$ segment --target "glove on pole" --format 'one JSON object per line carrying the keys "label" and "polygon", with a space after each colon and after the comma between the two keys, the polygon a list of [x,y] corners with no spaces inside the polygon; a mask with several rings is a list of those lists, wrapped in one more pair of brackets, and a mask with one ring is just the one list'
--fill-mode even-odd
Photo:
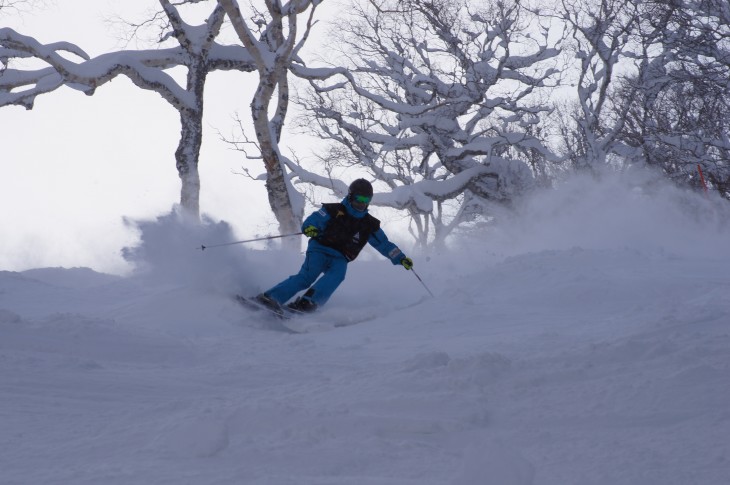
{"label": "glove on pole", "polygon": [[303,234],[301,231],[297,233],[288,234],[282,235],[270,236],[251,239],[220,244],[210,245],[201,245],[200,249],[204,251],[205,249],[210,248],[220,247],[251,242],[281,238],[295,236]]}
{"label": "glove on pole", "polygon": [[319,230],[315,226],[311,225],[305,228],[303,234],[308,237],[312,238],[316,238],[319,234]]}

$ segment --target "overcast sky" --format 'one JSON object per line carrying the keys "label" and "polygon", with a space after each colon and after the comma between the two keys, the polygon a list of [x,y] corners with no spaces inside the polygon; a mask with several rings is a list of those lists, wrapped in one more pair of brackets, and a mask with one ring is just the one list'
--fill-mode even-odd
{"label": "overcast sky", "polygon": [[[139,89],[121,75],[91,96],[66,88],[38,97],[33,110],[16,107],[0,107],[0,139],[2,146],[0,189],[0,225],[3,235],[0,245],[0,270],[14,270],[50,266],[88,266],[101,271],[120,272],[127,268],[118,251],[137,237],[124,225],[124,218],[148,218],[168,212],[179,199],[180,186],[174,159],[179,133],[178,113],[157,94]],[[249,116],[250,95],[245,88],[256,84],[256,74],[222,72],[211,75],[207,84],[203,147],[200,160],[201,189],[201,211],[214,219],[228,221],[242,237],[276,232],[278,228],[268,206],[264,185],[236,174],[245,162],[241,154],[231,150],[219,140],[217,130],[227,134],[233,131],[232,115],[238,110],[243,118]],[[42,42],[67,41],[75,43],[92,56],[121,48],[116,35],[104,20],[117,12],[136,19],[150,6],[158,6],[153,0],[128,0],[124,2],[92,0],[57,0],[44,11],[0,17],[0,25],[11,27]],[[254,174],[263,172],[260,162],[247,162]],[[202,23],[202,19],[185,19],[191,23]],[[283,153],[290,154],[285,140]]]}

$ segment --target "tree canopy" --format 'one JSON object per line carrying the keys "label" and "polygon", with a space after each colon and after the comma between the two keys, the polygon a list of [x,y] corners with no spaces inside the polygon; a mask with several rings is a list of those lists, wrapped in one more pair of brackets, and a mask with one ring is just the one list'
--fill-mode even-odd
{"label": "tree canopy", "polygon": [[[257,79],[249,120],[255,136],[246,155],[262,163],[269,204],[283,233],[297,231],[303,215],[305,186],[320,187],[341,197],[354,174],[367,176],[377,187],[373,203],[407,213],[414,238],[421,244],[441,243],[457,228],[492,218],[495,206],[507,207],[535,186],[549,186],[565,170],[589,170],[606,164],[617,168],[638,164],[656,167],[678,184],[699,187],[701,170],[709,188],[730,199],[730,85],[730,8],[725,0],[563,0],[557,4],[518,0],[474,2],[443,0],[355,0],[339,14],[324,52],[304,51],[317,22],[316,12],[334,5],[318,0],[264,0],[241,7],[235,0],[158,0],[159,48],[118,50],[92,57],[80,46],[62,40],[46,44],[9,28],[0,28],[0,106],[19,105],[31,110],[36,99],[66,85],[90,95],[116,77],[124,75],[140,88],[155,92],[179,113],[181,134],[174,158],[181,182],[181,206],[195,219],[199,214],[200,179],[198,173],[206,79],[214,71],[248,72]],[[279,147],[288,128],[307,132],[321,140],[311,155],[286,156]],[[185,8],[207,6],[207,18],[197,25],[185,20]],[[20,1],[0,1],[2,10],[31,5]],[[235,34],[234,41],[222,42],[220,32],[229,26]],[[14,61],[33,59],[42,67],[16,66]],[[183,78],[173,72],[184,68]]]}

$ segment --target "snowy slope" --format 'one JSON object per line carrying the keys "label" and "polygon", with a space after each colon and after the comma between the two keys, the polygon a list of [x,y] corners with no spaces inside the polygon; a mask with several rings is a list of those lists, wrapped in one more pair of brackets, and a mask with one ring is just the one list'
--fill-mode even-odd
{"label": "snowy slope", "polygon": [[[550,204],[565,204],[553,196],[525,210],[537,219],[518,231],[493,234],[454,253],[415,258],[419,273],[437,296],[410,307],[427,295],[414,276],[376,257],[352,265],[346,283],[320,314],[295,322],[311,332],[294,335],[272,330],[263,316],[243,310],[228,297],[233,290],[252,294],[296,269],[302,256],[238,249],[196,253],[193,242],[223,236],[221,228],[175,232],[164,219],[143,227],[143,241],[133,256],[147,263],[145,272],[119,278],[79,269],[40,269],[19,273],[0,271],[0,484],[279,484],[398,485],[402,484],[507,485],[723,485],[730,481],[730,267],[727,257],[728,237],[720,216],[695,224],[695,213],[682,217],[660,195],[612,205],[645,229],[632,236],[588,239],[582,231],[598,214],[585,218],[573,209],[546,216]],[[632,233],[614,224],[608,233]],[[332,329],[332,325],[363,320],[350,326]]]}

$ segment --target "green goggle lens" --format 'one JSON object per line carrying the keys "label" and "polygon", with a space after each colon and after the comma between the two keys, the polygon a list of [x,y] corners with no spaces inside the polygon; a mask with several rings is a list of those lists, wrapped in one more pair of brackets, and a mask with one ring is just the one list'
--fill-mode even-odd
{"label": "green goggle lens", "polygon": [[354,201],[364,204],[369,204],[371,200],[371,197],[366,196],[362,195],[355,195],[354,197]]}

